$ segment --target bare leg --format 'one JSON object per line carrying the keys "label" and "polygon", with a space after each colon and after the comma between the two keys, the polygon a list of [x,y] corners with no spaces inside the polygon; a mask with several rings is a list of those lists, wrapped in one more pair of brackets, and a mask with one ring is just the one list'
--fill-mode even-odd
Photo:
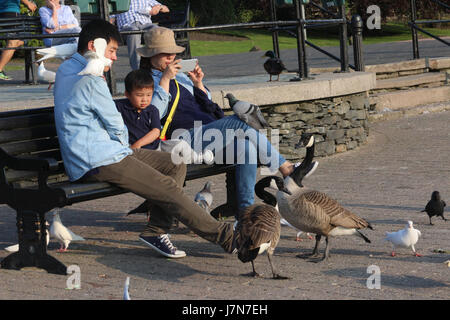
{"label": "bare leg", "polygon": [[[12,58],[14,54],[15,50],[5,50],[1,53],[0,62],[0,71],[4,71],[3,70],[6,65]],[[7,47],[17,47],[22,45],[23,43],[23,41],[19,40],[9,40],[7,44]]]}

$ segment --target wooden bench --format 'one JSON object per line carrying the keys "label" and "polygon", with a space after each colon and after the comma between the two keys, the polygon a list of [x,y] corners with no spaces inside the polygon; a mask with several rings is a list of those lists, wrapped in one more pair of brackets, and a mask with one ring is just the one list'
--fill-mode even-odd
{"label": "wooden bench", "polygon": [[[19,247],[19,251],[11,254],[1,261],[2,268],[19,270],[23,267],[33,266],[44,269],[51,273],[66,274],[66,266],[46,253],[46,235],[45,213],[55,208],[68,206],[77,203],[126,193],[127,191],[108,183],[92,182],[70,182],[65,172],[55,128],[53,107],[5,112],[0,112],[0,204],[6,204],[17,212],[17,227]],[[186,181],[219,174],[226,173],[227,185],[227,203],[215,209],[215,213],[226,211],[234,213],[236,208],[234,174],[234,165],[217,165],[193,164],[188,166]]]}

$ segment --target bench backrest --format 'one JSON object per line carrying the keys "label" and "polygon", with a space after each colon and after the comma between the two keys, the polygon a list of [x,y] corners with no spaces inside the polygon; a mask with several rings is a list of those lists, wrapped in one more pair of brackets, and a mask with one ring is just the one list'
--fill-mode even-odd
{"label": "bench backrest", "polygon": [[[59,144],[56,133],[54,118],[53,107],[5,112],[0,113],[0,148],[11,156],[29,157],[52,158],[58,161],[58,170],[50,177],[49,182],[64,181],[69,179],[65,174],[61,157]],[[37,183],[37,172],[13,170],[6,168],[5,175],[7,182],[15,184],[19,186],[32,185]]]}
{"label": "bench backrest", "polygon": [[13,18],[0,18],[0,34],[7,33],[42,33],[42,28],[39,17],[23,16]]}

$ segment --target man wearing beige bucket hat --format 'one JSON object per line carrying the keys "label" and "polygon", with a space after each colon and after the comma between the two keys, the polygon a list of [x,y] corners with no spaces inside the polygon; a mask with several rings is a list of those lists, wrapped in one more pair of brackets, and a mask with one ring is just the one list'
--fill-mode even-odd
{"label": "man wearing beige bucket hat", "polygon": [[[185,252],[176,248],[167,235],[171,227],[173,217],[180,221],[204,239],[219,245],[227,252],[233,251],[233,224],[218,221],[209,215],[189,197],[184,193],[183,188],[186,172],[186,165],[172,163],[170,153],[144,149],[131,149],[129,145],[128,132],[121,115],[115,105],[105,80],[101,76],[87,75],[79,75],[80,71],[85,68],[88,62],[83,55],[90,51],[95,51],[94,40],[101,37],[107,41],[105,56],[113,61],[117,60],[117,52],[120,36],[115,26],[103,20],[93,20],[84,26],[80,34],[78,52],[61,64],[57,72],[54,94],[55,102],[55,118],[56,128],[66,171],[71,181],[83,180],[109,182],[151,201],[151,218],[139,239],[163,256],[171,258],[181,258],[186,256]],[[105,66],[105,72],[110,68]]]}
{"label": "man wearing beige bucket hat", "polygon": [[[237,208],[228,208],[238,218],[240,212],[254,203],[254,189],[256,181],[258,163],[268,166],[272,171],[279,170],[283,176],[288,176],[294,171],[294,165],[288,161],[271,145],[266,136],[253,128],[241,120],[235,115],[225,117],[221,108],[211,100],[211,95],[203,83],[204,74],[198,63],[194,70],[185,74],[180,71],[180,60],[176,58],[176,54],[181,52],[185,49],[175,44],[174,32],[169,29],[161,27],[156,27],[144,33],[145,46],[136,50],[141,56],[141,68],[147,69],[153,75],[155,86],[152,103],[159,111],[162,125],[166,123],[168,114],[177,100],[176,108],[167,133],[167,138],[180,138],[172,136],[173,132],[184,129],[191,145],[195,152],[201,153],[212,144],[211,139],[203,138],[206,133],[218,132],[223,139],[220,150],[216,149],[211,150],[215,155],[215,163],[223,163],[224,159],[229,163],[230,157],[232,162],[236,164],[236,186]],[[245,138],[233,137],[229,138],[229,130],[236,132],[240,130],[245,132]],[[311,174],[315,167],[311,167],[308,174]],[[201,144],[201,150],[194,149]],[[201,126],[194,125],[199,121],[201,122]],[[227,155],[232,148],[232,156]]]}

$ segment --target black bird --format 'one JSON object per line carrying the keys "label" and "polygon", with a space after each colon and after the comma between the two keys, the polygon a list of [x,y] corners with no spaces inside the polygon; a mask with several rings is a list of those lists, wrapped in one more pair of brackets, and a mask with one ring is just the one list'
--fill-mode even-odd
{"label": "black bird", "polygon": [[264,68],[269,75],[270,75],[270,80],[268,81],[272,81],[272,76],[277,76],[277,81],[279,80],[279,76],[280,74],[283,70],[287,70],[285,66],[281,60],[275,56],[274,52],[272,51],[267,51],[263,57],[268,57],[270,58],[266,60],[264,64]]}
{"label": "black bird", "polygon": [[299,187],[302,187],[302,180],[310,175],[314,172],[318,165],[318,161],[313,161],[315,149],[315,142],[314,135],[309,133],[303,133],[299,141],[295,146],[296,149],[302,147],[306,147],[306,155],[305,157],[299,166],[295,167],[293,171],[290,176],[295,182]]}
{"label": "black bird", "polygon": [[444,212],[444,208],[447,204],[442,200],[441,199],[440,193],[437,191],[433,191],[431,197],[431,199],[427,204],[424,210],[420,211],[423,212],[427,212],[430,221],[430,225],[433,225],[431,221],[431,217],[436,216],[440,216],[445,221],[447,221],[443,214]]}

